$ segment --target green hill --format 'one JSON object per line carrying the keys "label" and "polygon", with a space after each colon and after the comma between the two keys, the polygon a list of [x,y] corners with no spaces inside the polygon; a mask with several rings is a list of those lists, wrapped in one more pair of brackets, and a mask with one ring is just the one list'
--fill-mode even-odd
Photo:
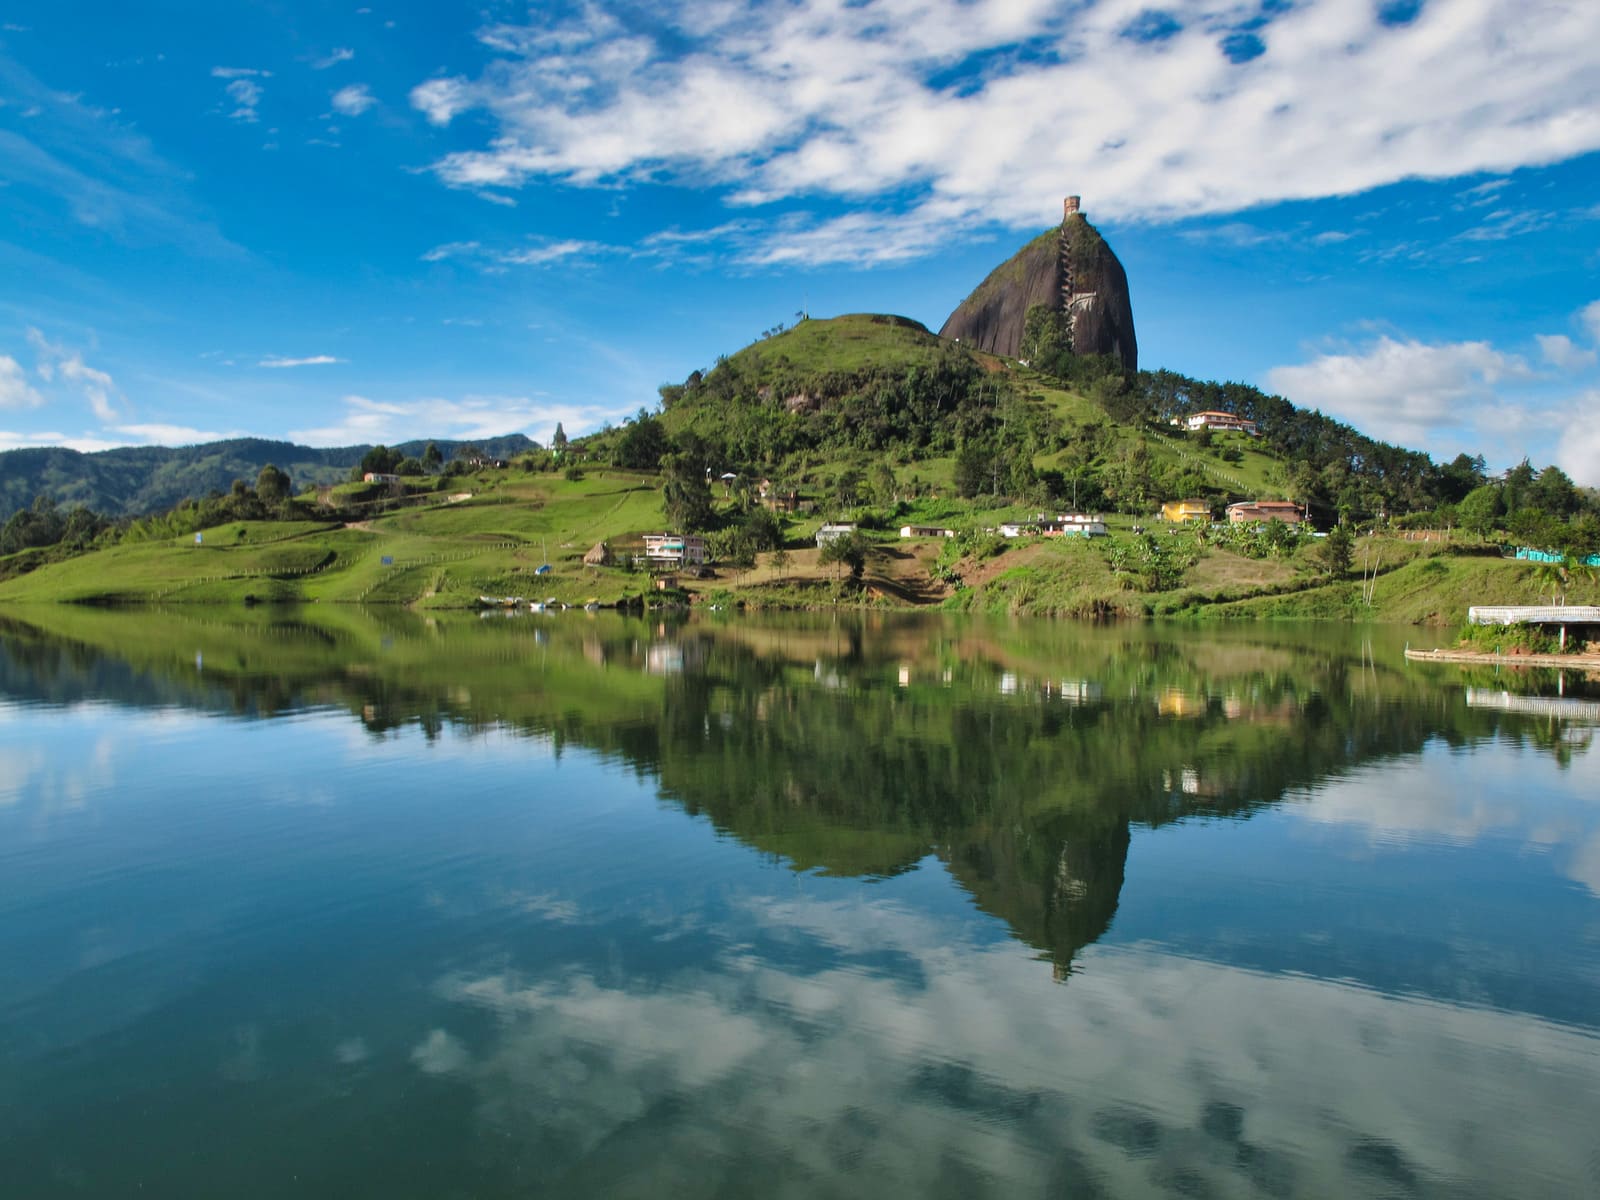
{"label": "green hill", "polygon": [[[1501,563],[1489,538],[1569,549],[1600,541],[1599,504],[1554,468],[1521,467],[1496,481],[1466,458],[1445,466],[1243,385],[1201,382],[1168,372],[1124,374],[1104,360],[1054,359],[1049,372],[937,337],[904,317],[861,314],[800,322],[662,389],[660,409],[553,451],[523,454],[509,467],[272,497],[243,489],[140,521],[32,536],[55,519],[23,511],[5,527],[33,522],[0,558],[0,601],[211,603],[255,600],[477,607],[481,596],[611,602],[659,598],[640,560],[644,534],[669,528],[705,533],[717,566],[713,578],[679,581],[690,599],[801,607],[846,603],[898,607],[938,604],[980,612],[1091,615],[1218,612],[1457,621],[1463,599],[1531,599],[1541,585],[1523,564]],[[1278,529],[1164,529],[1155,514],[1163,500],[1200,497],[1219,510],[1235,498],[1286,498],[1310,507],[1317,524],[1379,529],[1348,562],[1313,538]],[[1099,541],[998,537],[1000,524],[1069,509],[1103,513],[1113,536]],[[1223,408],[1258,421],[1262,435],[1190,433],[1181,417],[1203,408]],[[821,523],[858,523],[863,536],[844,563],[823,559],[814,537]],[[297,470],[284,442],[208,448],[232,465],[255,453]],[[961,537],[898,538],[901,525],[956,529]],[[759,504],[763,485],[796,500],[780,514]],[[584,553],[603,542],[610,561],[585,565]],[[1573,599],[1593,591],[1587,579],[1572,578]],[[1381,577],[1378,586],[1351,583],[1356,572]],[[1406,541],[1410,527],[1430,529],[1426,541]],[[316,455],[359,457],[355,448]]]}

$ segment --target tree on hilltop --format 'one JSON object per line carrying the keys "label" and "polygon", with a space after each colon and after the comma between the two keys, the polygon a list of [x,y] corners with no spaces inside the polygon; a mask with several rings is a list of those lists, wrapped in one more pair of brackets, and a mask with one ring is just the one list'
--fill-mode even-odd
{"label": "tree on hilltop", "polygon": [[290,475],[271,463],[266,463],[258,474],[256,485],[256,494],[263,504],[275,506],[289,499],[292,494],[292,481]]}

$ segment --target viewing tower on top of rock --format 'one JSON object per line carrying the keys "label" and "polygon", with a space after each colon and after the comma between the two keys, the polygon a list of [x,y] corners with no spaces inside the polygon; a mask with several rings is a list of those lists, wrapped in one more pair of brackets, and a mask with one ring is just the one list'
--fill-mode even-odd
{"label": "viewing tower on top of rock", "polygon": [[1061,224],[1041,233],[991,273],[946,320],[940,334],[966,345],[1005,357],[1017,357],[1022,343],[1029,308],[1042,305],[1064,316],[1073,353],[1115,357],[1127,371],[1137,371],[1137,345],[1126,273],[1113,251],[1084,215],[1080,195],[1064,196]]}

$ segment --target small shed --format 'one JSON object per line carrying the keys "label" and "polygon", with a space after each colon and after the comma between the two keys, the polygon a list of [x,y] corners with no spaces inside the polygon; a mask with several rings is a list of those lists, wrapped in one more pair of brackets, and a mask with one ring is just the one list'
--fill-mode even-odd
{"label": "small shed", "polygon": [[583,557],[584,564],[591,566],[609,566],[612,562],[612,555],[607,542],[599,541]]}

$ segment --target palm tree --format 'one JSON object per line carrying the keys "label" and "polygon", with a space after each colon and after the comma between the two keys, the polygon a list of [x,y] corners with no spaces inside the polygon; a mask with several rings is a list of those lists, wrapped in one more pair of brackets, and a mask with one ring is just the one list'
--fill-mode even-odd
{"label": "palm tree", "polygon": [[[1593,583],[1597,576],[1596,568],[1588,564],[1585,559],[1569,553],[1561,559],[1537,563],[1530,576],[1538,585],[1541,598],[1547,588],[1557,605],[1564,607],[1567,589],[1575,582]],[[1563,623],[1560,627],[1560,649],[1566,651],[1567,627]]]}
{"label": "palm tree", "polygon": [[1560,559],[1535,562],[1529,573],[1529,579],[1541,600],[1548,591],[1553,603],[1563,603],[1568,581],[1568,560]]}

